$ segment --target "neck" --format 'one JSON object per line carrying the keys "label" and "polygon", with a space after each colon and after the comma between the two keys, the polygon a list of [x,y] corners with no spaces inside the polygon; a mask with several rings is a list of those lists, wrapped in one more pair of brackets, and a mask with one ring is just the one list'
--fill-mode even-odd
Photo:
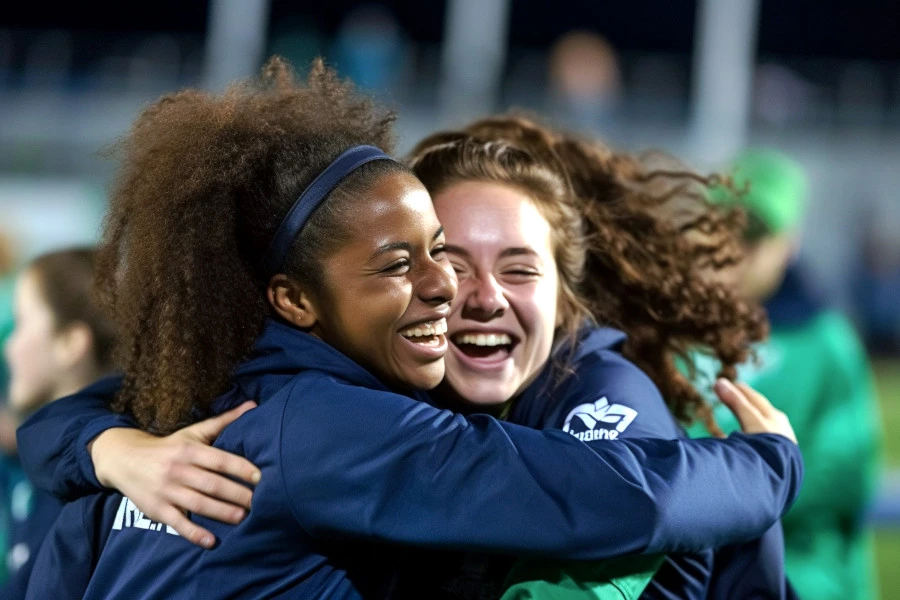
{"label": "neck", "polygon": [[95,365],[86,365],[75,368],[61,376],[53,391],[52,400],[59,399],[73,394],[83,389],[105,376],[110,375],[113,371],[109,369],[100,368]]}

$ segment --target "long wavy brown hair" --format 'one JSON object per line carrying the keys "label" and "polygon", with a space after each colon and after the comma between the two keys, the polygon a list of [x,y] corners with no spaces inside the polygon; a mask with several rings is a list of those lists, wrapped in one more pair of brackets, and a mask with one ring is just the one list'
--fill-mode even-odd
{"label": "long wavy brown hair", "polygon": [[[279,223],[307,185],[341,152],[358,144],[371,144],[392,151],[394,114],[379,108],[316,60],[305,82],[297,80],[286,63],[276,58],[267,63],[259,79],[233,85],[220,96],[195,89],[165,96],[141,113],[126,138],[114,149],[122,160],[113,188],[98,257],[96,286],[100,299],[119,326],[120,340],[117,354],[125,374],[123,387],[115,402],[115,409],[130,411],[145,429],[165,434],[206,415],[212,400],[225,389],[234,366],[248,354],[270,311],[265,295],[269,279],[259,265]],[[334,199],[364,197],[366,187],[391,170],[406,170],[397,164],[379,160],[354,172],[327,198],[295,241],[284,270],[288,275],[318,282],[320,260],[342,241],[340,224],[352,208]]]}
{"label": "long wavy brown hair", "polygon": [[[462,181],[476,180],[503,183],[520,189],[530,196],[552,226],[554,249],[560,282],[560,309],[564,320],[557,336],[573,336],[587,318],[623,330],[628,336],[623,353],[649,375],[661,392],[674,416],[685,424],[699,418],[712,433],[721,433],[701,392],[692,383],[691,351],[708,351],[722,363],[721,375],[734,379],[736,365],[748,359],[752,343],[766,337],[768,325],[763,309],[739,298],[717,273],[737,263],[742,257],[740,234],[746,221],[740,210],[715,207],[706,202],[707,188],[724,182],[719,177],[702,177],[660,152],[641,157],[616,152],[598,141],[556,131],[520,115],[486,118],[459,130],[434,134],[418,144],[411,154],[410,165],[432,194]],[[688,376],[677,367],[684,360]]]}

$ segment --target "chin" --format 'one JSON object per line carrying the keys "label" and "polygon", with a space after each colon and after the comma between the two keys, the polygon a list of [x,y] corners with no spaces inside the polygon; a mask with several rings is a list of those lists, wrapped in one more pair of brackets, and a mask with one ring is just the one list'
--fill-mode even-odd
{"label": "chin", "polygon": [[444,378],[445,371],[442,361],[440,365],[432,365],[419,369],[410,380],[409,384],[416,389],[423,390],[431,390],[438,386]]}
{"label": "chin", "polygon": [[500,389],[495,385],[473,387],[469,386],[454,387],[455,392],[462,402],[471,406],[484,407],[488,407],[501,405],[509,401],[512,395]]}

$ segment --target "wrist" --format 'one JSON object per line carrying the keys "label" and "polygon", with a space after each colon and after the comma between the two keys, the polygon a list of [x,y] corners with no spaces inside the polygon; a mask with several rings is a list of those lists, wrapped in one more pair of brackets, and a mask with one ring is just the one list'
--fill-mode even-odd
{"label": "wrist", "polygon": [[102,486],[112,489],[119,489],[116,479],[117,469],[117,457],[129,455],[128,449],[133,447],[134,443],[146,436],[153,437],[149,434],[136,429],[117,427],[103,431],[88,443],[87,449],[92,461],[97,480]]}

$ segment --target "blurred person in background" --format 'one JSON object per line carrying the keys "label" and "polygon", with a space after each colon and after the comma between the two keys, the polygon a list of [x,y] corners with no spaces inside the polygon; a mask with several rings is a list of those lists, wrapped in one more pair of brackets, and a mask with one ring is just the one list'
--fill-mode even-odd
{"label": "blurred person in background", "polygon": [[384,94],[389,93],[395,89],[399,79],[400,71],[408,59],[408,52],[399,23],[387,7],[377,4],[364,3],[354,8],[343,20],[334,40],[335,59],[342,73],[346,74],[355,84],[371,93]]}
{"label": "blurred person in background", "polygon": [[[8,382],[8,370],[5,362],[0,355],[0,556],[5,556],[10,519],[9,510],[9,502],[4,491],[7,487],[5,483],[12,473],[18,474],[20,470],[15,459],[15,422],[7,404]],[[14,285],[12,240],[0,230],[0,347],[2,347],[13,328],[13,289]],[[7,579],[6,560],[0,560],[0,586]]]}
{"label": "blurred person in background", "polygon": [[561,122],[575,128],[586,128],[590,130],[607,129],[613,120],[619,107],[621,92],[621,76],[617,54],[607,39],[593,31],[571,31],[556,41],[550,51],[549,79],[550,83],[549,112]]}
{"label": "blurred person in background", "polygon": [[[771,324],[770,338],[756,347],[757,359],[740,367],[738,377],[762,393],[791,418],[806,463],[806,475],[799,499],[783,519],[787,574],[801,598],[824,600],[872,599],[878,597],[873,552],[865,514],[873,498],[880,465],[881,429],[873,378],[864,348],[849,321],[827,303],[796,256],[800,240],[800,228],[807,200],[808,181],[802,166],[780,152],[762,149],[744,152],[733,164],[733,192],[714,195],[717,201],[742,205],[749,215],[744,237],[748,256],[730,275],[742,295],[765,303]],[[718,369],[717,362],[696,356],[697,378],[708,377]],[[734,418],[717,410],[716,419],[725,432],[736,430]],[[704,435],[703,427],[694,427],[693,435]]]}
{"label": "blurred person in background", "polygon": [[[76,248],[42,255],[30,263],[16,279],[14,295],[14,327],[4,346],[4,355],[10,370],[9,407],[18,423],[37,410],[58,398],[83,388],[112,371],[111,353],[114,336],[113,326],[95,306],[90,293],[94,272],[94,249]],[[34,489],[20,468],[6,470],[2,491],[5,511],[8,516],[8,538],[5,557],[10,579],[0,589],[0,599],[12,600],[24,597],[33,562],[41,543],[61,508],[60,502],[50,495]]]}
{"label": "blurred person in background", "polygon": [[[13,297],[14,277],[13,272],[14,258],[13,243],[9,236],[0,231],[0,347],[4,344],[13,329]],[[9,380],[8,369],[4,361],[0,358],[0,407],[4,406],[7,395]]]}
{"label": "blurred person in background", "polygon": [[875,223],[876,216],[869,216],[871,221],[866,228],[866,234],[862,242],[852,282],[855,302],[861,330],[867,346],[874,355],[900,355],[900,278],[900,239]]}

